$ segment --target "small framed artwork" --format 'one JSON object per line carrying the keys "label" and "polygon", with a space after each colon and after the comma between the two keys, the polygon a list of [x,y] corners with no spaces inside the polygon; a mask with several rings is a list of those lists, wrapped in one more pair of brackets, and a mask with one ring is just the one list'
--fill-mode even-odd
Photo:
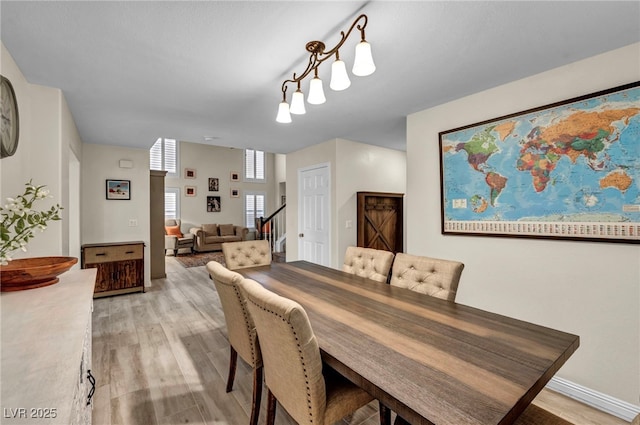
{"label": "small framed artwork", "polygon": [[196,187],[194,186],[185,186],[185,196],[190,197],[195,197],[196,195]]}
{"label": "small framed artwork", "polygon": [[207,212],[220,212],[221,210],[221,197],[219,196],[207,196]]}
{"label": "small framed artwork", "polygon": [[230,180],[233,182],[239,182],[240,180],[240,174],[237,172],[231,172],[230,175]]}
{"label": "small framed artwork", "polygon": [[230,194],[231,197],[234,198],[238,198],[240,196],[239,193],[239,189],[231,189]]}
{"label": "small framed artwork", "polygon": [[208,179],[209,191],[215,191],[215,192],[219,191],[219,179],[217,178],[210,178]]}
{"label": "small framed artwork", "polygon": [[196,170],[194,169],[189,168],[185,168],[184,173],[184,178],[187,179],[195,179],[196,177]]}
{"label": "small framed artwork", "polygon": [[106,200],[131,200],[130,184],[130,180],[116,180],[106,179]]}

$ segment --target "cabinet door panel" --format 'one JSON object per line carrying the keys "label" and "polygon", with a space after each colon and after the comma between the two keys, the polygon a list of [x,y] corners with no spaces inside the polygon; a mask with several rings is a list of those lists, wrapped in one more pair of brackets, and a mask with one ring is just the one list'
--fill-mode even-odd
{"label": "cabinet door panel", "polygon": [[96,264],[85,264],[85,268],[96,268],[97,270],[95,289],[95,293],[107,291],[112,289],[112,283],[114,279],[115,274],[117,270],[117,263],[100,263]]}
{"label": "cabinet door panel", "polygon": [[143,274],[144,263],[140,260],[131,260],[127,261],[123,261],[119,262],[119,268],[116,285],[114,289],[122,289],[140,286],[143,279]]}
{"label": "cabinet door panel", "polygon": [[394,252],[402,252],[403,248],[403,194],[368,192],[358,192],[357,197],[358,221],[357,242],[358,246]]}

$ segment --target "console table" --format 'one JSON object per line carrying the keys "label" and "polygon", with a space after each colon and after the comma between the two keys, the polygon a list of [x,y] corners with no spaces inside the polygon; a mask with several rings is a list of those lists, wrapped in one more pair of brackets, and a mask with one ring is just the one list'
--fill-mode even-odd
{"label": "console table", "polygon": [[0,295],[2,331],[2,381],[1,398],[2,424],[92,424],[90,393],[95,381],[91,373],[91,332],[93,300],[93,292],[96,276],[96,269],[86,270],[72,270],[61,274],[59,283],[41,288],[12,292],[4,292]]}
{"label": "console table", "polygon": [[94,294],[94,298],[136,292],[144,292],[144,241],[132,241],[130,242],[98,243],[82,245],[82,268],[97,268],[97,276]]}

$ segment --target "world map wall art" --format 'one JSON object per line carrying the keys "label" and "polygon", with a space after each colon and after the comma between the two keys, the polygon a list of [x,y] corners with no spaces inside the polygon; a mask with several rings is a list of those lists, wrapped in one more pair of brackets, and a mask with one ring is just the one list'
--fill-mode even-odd
{"label": "world map wall art", "polygon": [[630,243],[640,243],[640,81],[630,84],[439,133],[442,213],[442,234],[524,237]]}

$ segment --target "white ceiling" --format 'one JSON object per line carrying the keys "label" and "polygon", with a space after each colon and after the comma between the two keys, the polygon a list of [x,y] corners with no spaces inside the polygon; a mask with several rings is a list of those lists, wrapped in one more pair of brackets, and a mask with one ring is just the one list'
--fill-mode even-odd
{"label": "white ceiling", "polygon": [[[640,41],[640,1],[435,2],[375,1],[368,2],[178,1],[0,1],[1,39],[30,83],[62,88],[83,142],[147,148],[160,136],[205,144],[204,136],[216,138],[209,144],[286,153],[336,137],[404,150],[407,115],[451,100],[623,46]],[[304,45],[311,40],[322,40],[331,48],[360,12],[368,14],[367,39],[371,44],[378,71],[370,77],[352,77],[352,86],[344,92],[329,91],[330,63],[320,66],[320,77],[324,80],[327,102],[323,105],[307,105],[307,115],[294,117],[292,125],[275,123],[282,81],[304,70],[308,57]],[[356,30],[339,53],[349,68],[358,38]]]}

